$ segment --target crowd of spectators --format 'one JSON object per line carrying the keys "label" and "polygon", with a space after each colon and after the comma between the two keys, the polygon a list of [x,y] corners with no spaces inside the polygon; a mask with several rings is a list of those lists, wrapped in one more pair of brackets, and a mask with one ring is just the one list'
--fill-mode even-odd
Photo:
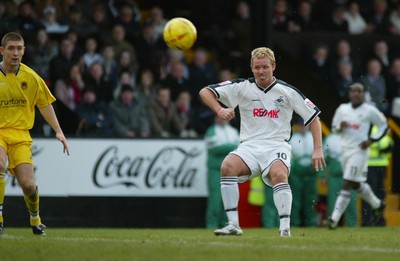
{"label": "crowd of spectators", "polygon": [[[186,52],[168,49],[162,38],[163,27],[170,17],[166,17],[162,6],[156,5],[141,7],[142,1],[124,0],[93,1],[63,0],[0,0],[0,36],[10,31],[18,31],[24,36],[26,48],[23,62],[32,68],[45,79],[50,89],[57,99],[56,107],[66,134],[91,137],[201,137],[213,122],[214,114],[199,101],[198,91],[206,85],[238,76],[249,77],[249,56],[252,46],[253,22],[251,1],[236,1],[227,21],[210,25],[211,29],[206,37],[214,37],[212,46],[206,44],[200,31],[198,41],[192,50]],[[373,0],[357,1],[335,0],[326,1],[318,0],[274,0],[272,18],[273,29],[277,32],[297,33],[315,31],[335,31],[350,34],[365,34],[400,35],[400,1],[390,0]],[[400,96],[400,54],[392,53],[390,47],[384,40],[378,41],[374,46],[368,59],[355,56],[348,40],[342,39],[336,45],[336,49],[329,48],[330,43],[321,43],[316,46],[309,63],[311,74],[328,82],[342,100],[346,100],[348,86],[355,81],[362,81],[369,88],[371,100],[385,113],[390,114],[393,97]],[[39,117],[32,134],[43,135],[44,128]]]}
{"label": "crowd of spectators", "polygon": [[[291,33],[312,32],[328,32],[341,34],[342,38],[334,43],[322,40],[314,45],[311,55],[308,60],[309,68],[313,76],[328,84],[336,93],[341,102],[348,101],[347,95],[350,84],[357,82],[363,83],[367,90],[367,99],[388,116],[399,117],[400,112],[392,106],[393,100],[400,97],[400,79],[396,71],[397,61],[400,57],[398,46],[387,41],[387,37],[399,36],[400,6],[400,0],[373,0],[367,1],[347,0],[335,0],[329,1],[307,0],[296,1],[286,0],[276,0],[274,4],[273,25],[275,31]],[[348,36],[356,35],[374,35],[376,40],[370,45],[361,46],[367,50],[363,53],[358,52],[360,46],[352,46]]]}

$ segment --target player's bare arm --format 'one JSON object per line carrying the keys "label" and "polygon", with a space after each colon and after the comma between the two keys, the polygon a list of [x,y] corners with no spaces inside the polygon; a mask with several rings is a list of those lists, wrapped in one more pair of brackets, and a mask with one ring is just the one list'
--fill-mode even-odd
{"label": "player's bare arm", "polygon": [[55,113],[52,105],[50,105],[43,107],[39,108],[39,110],[42,115],[47,123],[51,126],[55,133],[56,137],[63,145],[63,152],[68,154],[66,155],[70,155],[68,142],[60,126]]}
{"label": "player's bare arm", "polygon": [[203,102],[211,109],[221,118],[225,120],[232,120],[235,116],[235,114],[234,109],[230,108],[225,108],[220,105],[217,100],[214,93],[206,87],[201,90],[200,90],[199,94]]}
{"label": "player's bare arm", "polygon": [[348,123],[346,121],[342,121],[340,124],[340,128],[339,131],[341,131],[347,128],[348,127]]}
{"label": "player's bare arm", "polygon": [[326,165],[324,158],[322,146],[322,137],[321,124],[319,120],[319,117],[315,118],[310,124],[310,130],[312,134],[313,138],[314,145],[314,149],[312,157],[312,163],[314,167],[315,170],[318,171],[323,170]]}
{"label": "player's bare arm", "polygon": [[361,141],[360,147],[364,150],[368,148],[370,148],[368,147],[372,144],[372,140],[370,139],[367,140],[362,142]]}

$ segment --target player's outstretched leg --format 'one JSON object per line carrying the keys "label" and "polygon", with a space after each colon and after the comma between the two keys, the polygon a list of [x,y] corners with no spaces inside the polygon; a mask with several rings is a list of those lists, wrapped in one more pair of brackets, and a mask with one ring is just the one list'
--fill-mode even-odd
{"label": "player's outstretched leg", "polygon": [[332,215],[328,218],[327,223],[327,227],[330,229],[335,229],[340,219],[347,207],[350,201],[350,191],[342,189],[339,194],[339,195],[336,200],[334,208]]}
{"label": "player's outstretched leg", "polygon": [[286,183],[278,183],[280,184],[276,184],[273,188],[273,197],[275,206],[277,209],[280,218],[280,222],[279,233],[281,237],[289,237],[291,236],[290,227],[290,218],[292,203],[292,193],[290,187],[290,185]]}
{"label": "player's outstretched leg", "polygon": [[35,191],[32,195],[28,196],[24,195],[24,199],[28,210],[30,215],[30,223],[34,235],[46,235],[45,228],[46,230],[46,226],[41,223],[41,219],[39,215],[39,197],[40,199],[39,193],[37,185]]}
{"label": "player's outstretched leg", "polygon": [[372,207],[373,211],[373,218],[374,225],[376,225],[381,221],[386,204],[385,202],[380,200],[374,193],[371,188],[369,184],[364,182],[360,184],[360,188],[358,189],[358,193],[360,197]]}
{"label": "player's outstretched leg", "polygon": [[383,201],[381,201],[380,206],[377,208],[373,210],[373,222],[376,227],[380,222],[383,217],[384,210],[386,207],[386,203]]}
{"label": "player's outstretched leg", "polygon": [[238,177],[226,176],[221,176],[221,192],[222,198],[227,215],[228,219],[228,222],[226,226],[220,229],[215,230],[214,233],[216,235],[242,235],[243,232],[239,225],[238,209],[239,195],[238,181]]}

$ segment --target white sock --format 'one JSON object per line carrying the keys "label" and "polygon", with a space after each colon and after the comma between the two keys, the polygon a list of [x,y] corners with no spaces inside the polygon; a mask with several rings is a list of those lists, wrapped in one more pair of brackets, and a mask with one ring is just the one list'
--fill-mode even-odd
{"label": "white sock", "polygon": [[370,204],[373,209],[375,209],[379,207],[381,203],[380,204],[381,200],[375,195],[370,186],[368,183],[360,183],[360,187],[358,191],[358,193],[363,200]]}
{"label": "white sock", "polygon": [[335,222],[334,224],[336,226],[347,207],[350,201],[350,191],[345,190],[341,190],[336,200],[333,212],[331,216],[331,219]]}
{"label": "white sock", "polygon": [[280,219],[280,226],[279,230],[288,229],[290,228],[290,219],[292,203],[292,192],[290,188],[289,184],[283,183],[279,183],[273,187],[273,197],[274,203],[277,209]]}
{"label": "white sock", "polygon": [[228,221],[233,223],[234,225],[239,226],[238,208],[239,196],[238,177],[225,176],[221,176],[221,193],[224,206],[225,210],[226,210]]}

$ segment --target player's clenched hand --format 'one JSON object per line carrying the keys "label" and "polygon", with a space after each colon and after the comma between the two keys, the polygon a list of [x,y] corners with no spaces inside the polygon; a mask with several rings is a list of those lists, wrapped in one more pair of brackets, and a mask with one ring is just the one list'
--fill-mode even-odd
{"label": "player's clenched hand", "polygon": [[313,166],[316,171],[322,171],[326,166],[326,162],[325,162],[322,150],[322,148],[318,147],[319,148],[315,148],[312,157],[312,162]]}
{"label": "player's clenched hand", "polygon": [[63,133],[62,132],[58,132],[57,134],[56,132],[56,137],[63,145],[63,152],[66,153],[68,154],[66,155],[70,155],[69,151],[69,147],[66,139]]}
{"label": "player's clenched hand", "polygon": [[230,108],[223,108],[219,111],[218,116],[219,117],[224,120],[230,121],[231,120],[235,117],[235,113],[234,109]]}

